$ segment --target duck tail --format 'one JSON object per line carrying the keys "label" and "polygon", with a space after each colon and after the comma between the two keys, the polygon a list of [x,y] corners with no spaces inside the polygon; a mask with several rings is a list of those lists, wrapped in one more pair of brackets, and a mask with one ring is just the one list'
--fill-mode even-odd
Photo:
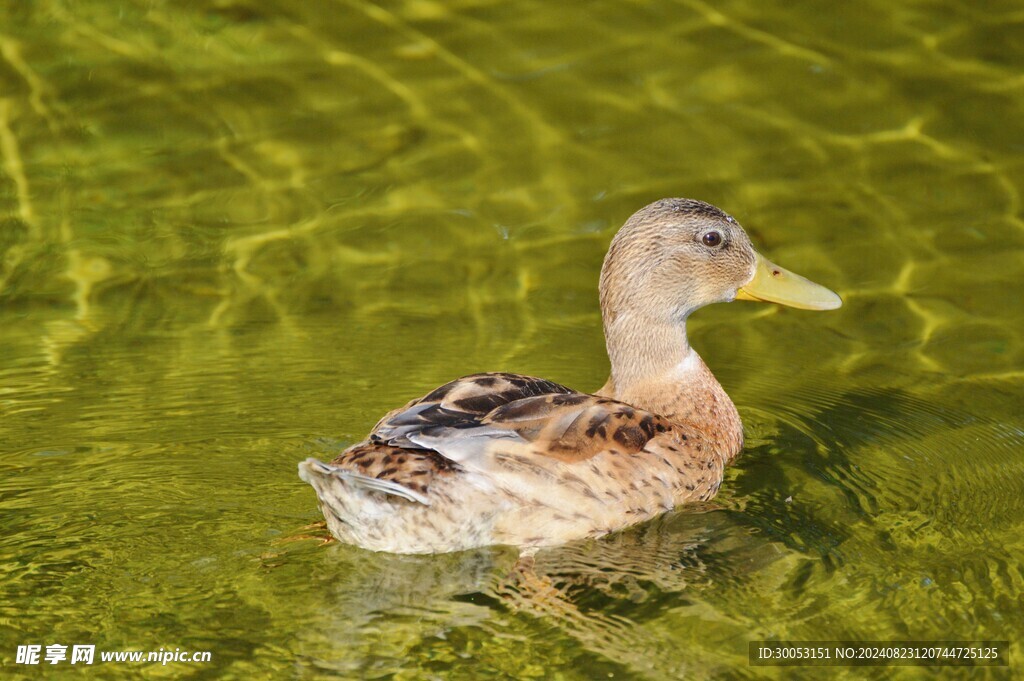
{"label": "duck tail", "polygon": [[429,506],[430,502],[427,497],[396,482],[374,478],[329,464],[323,462],[314,458],[308,458],[298,465],[298,474],[301,479],[314,487],[319,494],[324,484],[329,480],[339,480],[361,490],[382,493],[386,495],[399,497],[409,501]]}

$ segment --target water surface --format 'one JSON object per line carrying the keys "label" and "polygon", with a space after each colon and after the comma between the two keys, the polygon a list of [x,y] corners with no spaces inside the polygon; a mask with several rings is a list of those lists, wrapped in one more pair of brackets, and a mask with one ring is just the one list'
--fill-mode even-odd
{"label": "water surface", "polygon": [[[70,673],[71,665],[17,666],[17,645],[84,642],[106,650],[209,649],[212,663],[99,666],[105,677],[384,678],[821,678],[814,670],[748,668],[747,641],[759,639],[1024,639],[1024,338],[1022,186],[1024,182],[1024,14],[1015,2],[873,2],[850,4],[732,2],[326,2],[42,0],[0,7],[0,659],[6,679]],[[436,557],[389,556],[322,543],[314,494],[295,475],[298,460],[329,453],[361,437],[383,412],[456,376],[482,370],[522,371],[592,391],[608,373],[595,291],[601,259],[613,232],[633,210],[664,195],[703,198],[734,214],[766,256],[841,293],[845,308],[822,315],[740,303],[703,310],[691,319],[691,338],[745,417],[748,444],[713,505],[674,514],[608,538],[541,553],[537,567],[556,592],[539,603],[507,585],[514,552],[500,548]],[[919,678],[920,669],[836,670],[838,678]],[[1013,669],[970,671],[970,678],[1007,677]]]}

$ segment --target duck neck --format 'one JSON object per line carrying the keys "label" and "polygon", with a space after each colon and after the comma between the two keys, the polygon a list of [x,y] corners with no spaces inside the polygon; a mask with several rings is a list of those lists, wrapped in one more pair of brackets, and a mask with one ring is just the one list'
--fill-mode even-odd
{"label": "duck neck", "polygon": [[701,360],[688,344],[685,322],[673,322],[631,312],[617,314],[614,319],[606,322],[604,327],[607,349],[611,365],[611,382],[618,391],[633,391],[646,385],[659,383],[684,369]]}
{"label": "duck neck", "polygon": [[611,363],[611,375],[607,384],[597,393],[661,415],[700,432],[718,445],[719,451],[726,450],[730,459],[742,447],[742,427],[737,410],[723,388],[688,342],[685,321],[655,319],[641,314],[625,313],[605,322],[606,345]]}

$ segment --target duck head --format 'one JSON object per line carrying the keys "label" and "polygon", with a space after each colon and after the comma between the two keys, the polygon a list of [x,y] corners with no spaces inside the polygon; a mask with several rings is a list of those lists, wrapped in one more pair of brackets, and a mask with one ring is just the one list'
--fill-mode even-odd
{"label": "duck head", "polygon": [[696,380],[703,365],[689,346],[686,333],[686,320],[693,311],[706,305],[739,299],[771,302],[811,310],[837,309],[842,304],[837,294],[769,261],[755,250],[745,232],[735,219],[711,204],[689,199],[663,199],[636,211],[614,237],[601,270],[600,295],[607,349],[611,363],[611,377],[601,393],[641,405],[647,404],[644,394],[655,394],[667,384],[685,385]]}
{"label": "duck head", "polygon": [[650,322],[684,322],[692,311],[709,304],[737,300],[772,302],[808,310],[829,310],[841,307],[841,299],[833,292],[771,262],[756,251],[746,233],[734,218],[710,204],[690,199],[663,199],[638,210],[618,232],[612,242],[601,272],[601,301],[606,324],[624,314],[643,318]]}

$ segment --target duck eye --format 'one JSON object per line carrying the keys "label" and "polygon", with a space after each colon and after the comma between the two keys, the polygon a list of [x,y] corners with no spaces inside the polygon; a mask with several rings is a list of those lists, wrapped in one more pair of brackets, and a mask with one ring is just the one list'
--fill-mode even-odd
{"label": "duck eye", "polygon": [[713,248],[718,247],[722,242],[722,236],[720,232],[716,231],[709,231],[702,236],[702,241],[704,245]]}

